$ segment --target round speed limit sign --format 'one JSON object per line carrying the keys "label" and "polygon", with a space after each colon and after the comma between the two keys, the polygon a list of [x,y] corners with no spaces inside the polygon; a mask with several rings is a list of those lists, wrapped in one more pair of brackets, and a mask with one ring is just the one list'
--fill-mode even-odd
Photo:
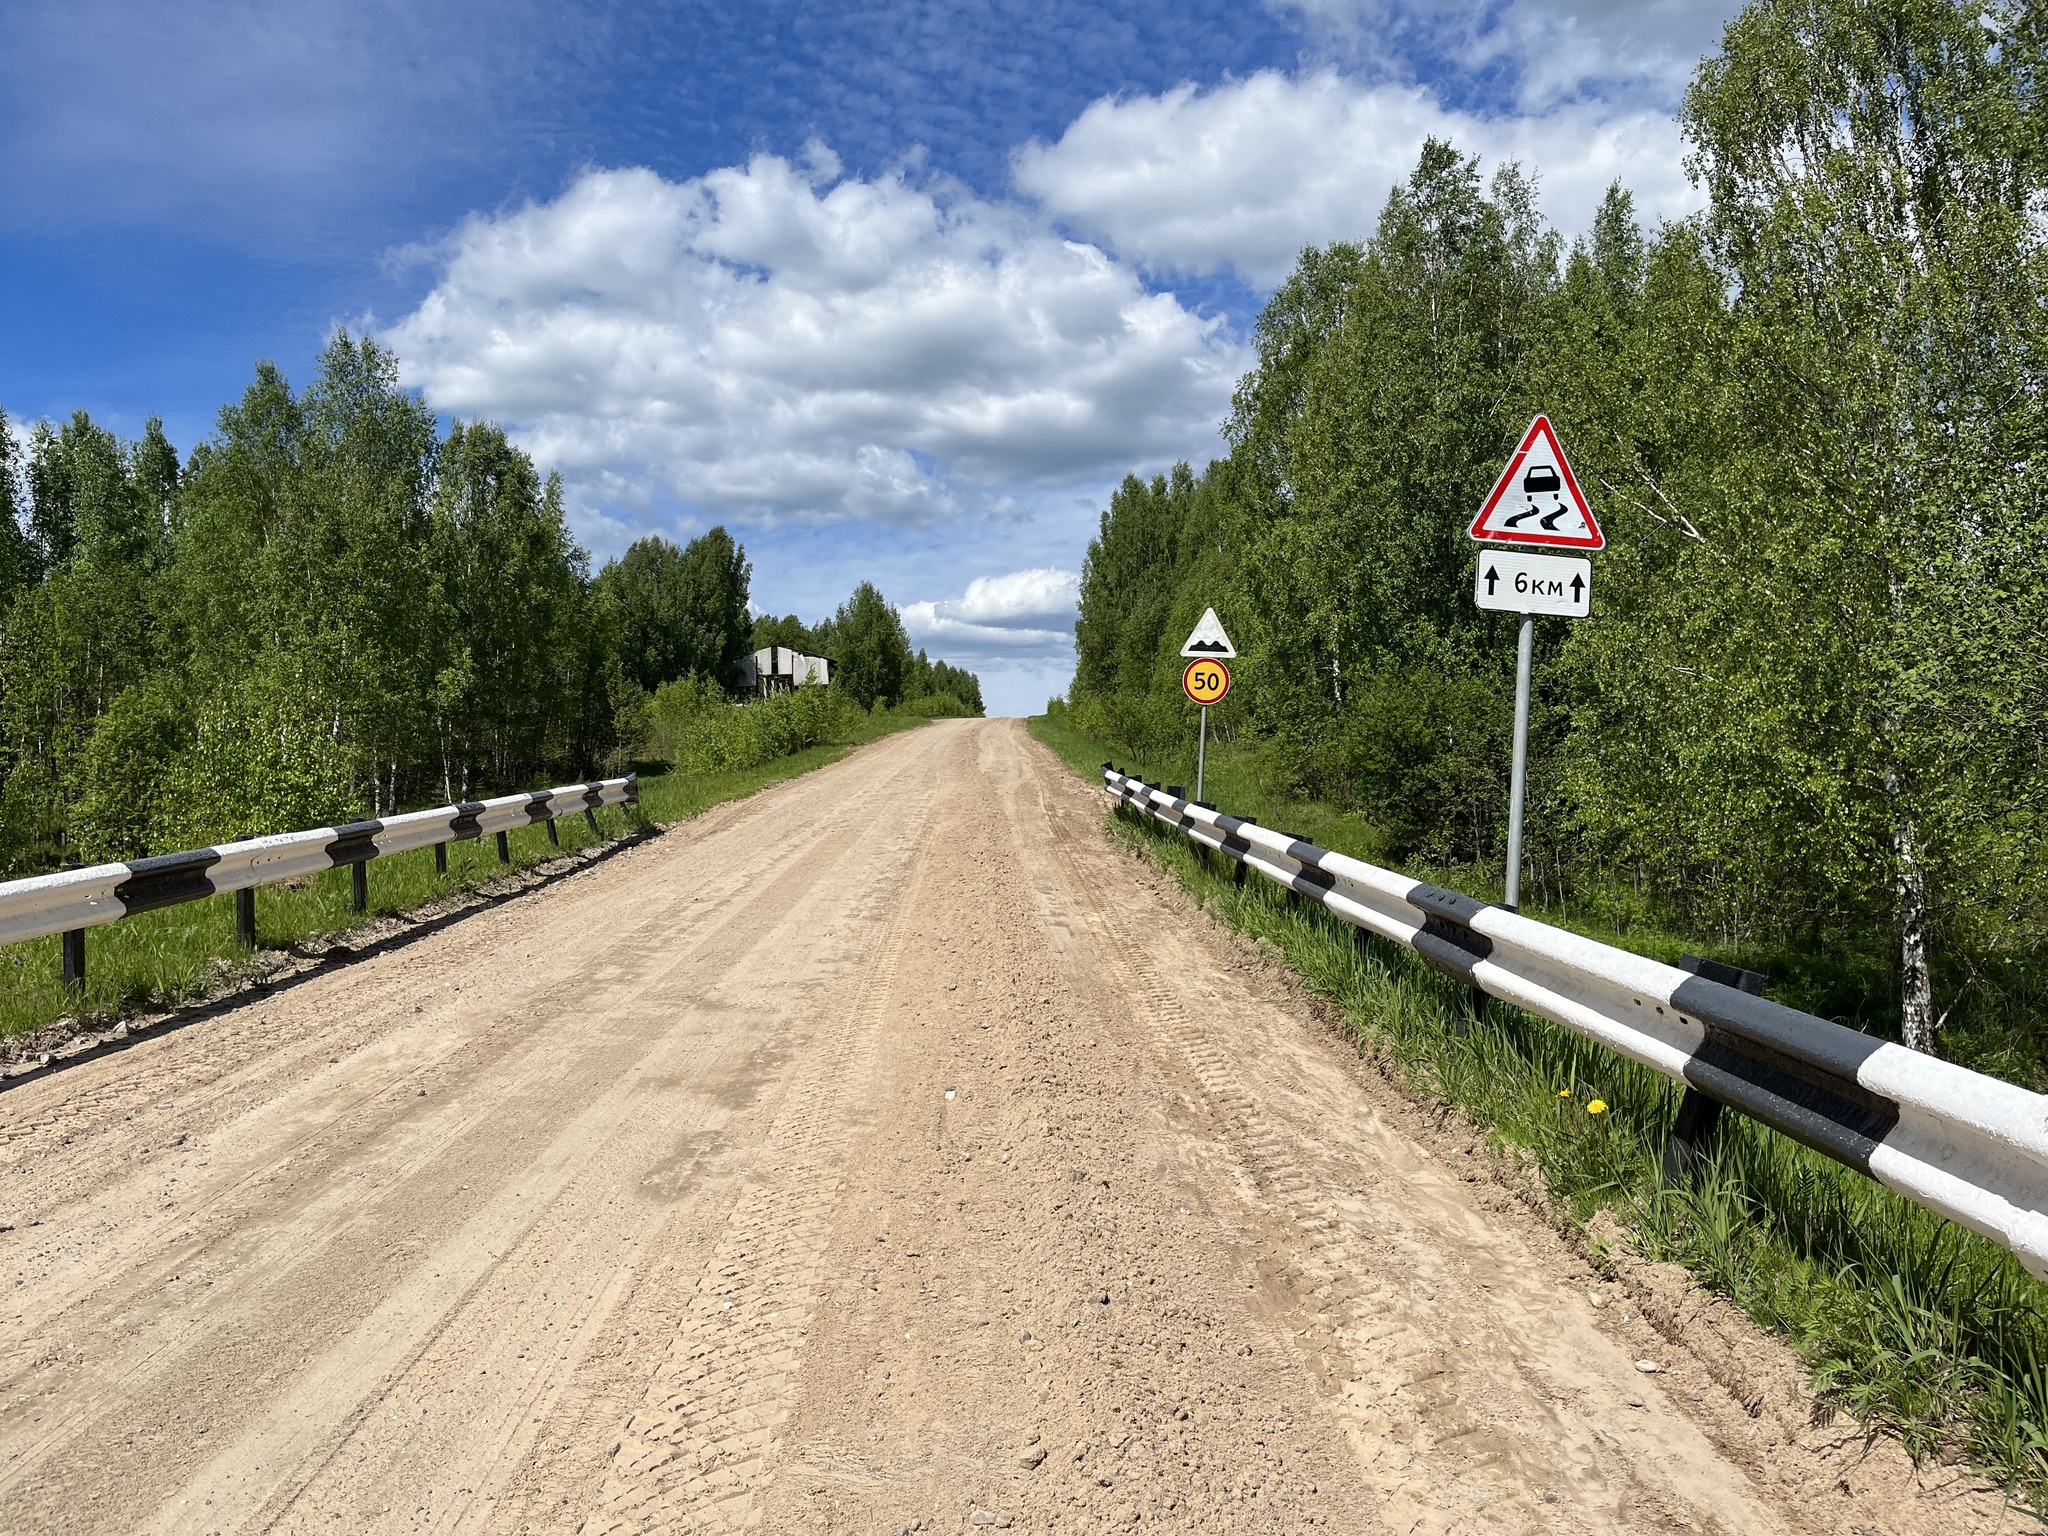
{"label": "round speed limit sign", "polygon": [[1228,693],[1231,683],[1230,673],[1222,661],[1198,657],[1188,665],[1183,674],[1183,689],[1187,696],[1198,705],[1207,706],[1220,702]]}

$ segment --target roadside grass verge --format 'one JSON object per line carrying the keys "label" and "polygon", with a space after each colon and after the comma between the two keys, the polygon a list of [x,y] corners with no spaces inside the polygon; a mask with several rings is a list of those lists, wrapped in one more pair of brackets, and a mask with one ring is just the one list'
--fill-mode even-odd
{"label": "roadside grass verge", "polygon": [[[746,769],[704,774],[670,772],[642,779],[638,814],[621,807],[601,808],[595,836],[580,814],[557,820],[560,847],[549,845],[544,824],[509,833],[510,865],[499,863],[493,838],[449,843],[447,875],[437,875],[431,847],[375,860],[367,866],[369,903],[364,914],[351,909],[351,873],[346,867],[256,891],[260,948],[286,949],[314,940],[342,939],[376,920],[412,911],[554,858],[619,838],[637,825],[666,826],[837,761],[868,741],[928,722],[918,715],[888,713],[858,716],[841,739]],[[62,985],[60,939],[55,935],[0,948],[0,1039],[22,1036],[66,1018],[79,1022],[110,1021],[129,1011],[172,1008],[197,1001],[235,984],[260,962],[235,936],[233,895],[224,894],[127,918],[88,930],[87,985],[82,996],[67,992]]]}
{"label": "roadside grass verge", "polygon": [[[1896,989],[1874,950],[1769,942],[1731,943],[1684,929],[1647,893],[1620,879],[1571,885],[1534,863],[1526,873],[1521,910],[1541,921],[1672,965],[1689,952],[1765,974],[1772,999],[1842,1024],[1896,1038]],[[1500,900],[1504,873],[1499,863],[1445,864],[1392,858],[1380,830],[1362,815],[1293,794],[1275,784],[1255,747],[1211,740],[1204,797],[1232,813],[1296,833],[1325,847],[1485,900]],[[1987,977],[1985,986],[1959,1009],[1944,1032],[1944,1054],[1963,1065],[2048,1092],[2048,1056],[2031,1048],[2035,1027],[1994,1001],[2003,983]],[[1193,741],[1181,759],[1141,758],[1072,729],[1065,717],[1033,717],[1030,730],[1077,768],[1093,775],[1105,759],[1154,782],[1182,784],[1193,794]]]}
{"label": "roadside grass verge", "polygon": [[[1203,906],[1239,932],[1271,943],[1311,989],[1341,1010],[1362,1049],[1376,1054],[1412,1093],[1455,1106],[1497,1143],[1534,1155],[1556,1213],[1598,1251],[1587,1225],[1602,1210],[1623,1226],[1642,1257],[1675,1262],[1787,1340],[1808,1365],[1819,1402],[1899,1440],[1918,1460],[1963,1454],[2036,1513],[2048,1512],[2048,1292],[2009,1253],[1772,1131],[1732,1113],[1724,1116],[1714,1153],[1685,1189],[1659,1189],[1658,1164],[1679,1103],[1680,1087],[1559,1027],[1494,1000],[1474,1019],[1463,986],[1433,971],[1404,948],[1370,936],[1257,876],[1234,889],[1226,862],[1137,813],[1118,811],[1117,835],[1165,866]],[[1227,764],[1206,785],[1211,802],[1323,843],[1344,818],[1263,795],[1240,764]],[[1056,718],[1031,720],[1031,733],[1090,778],[1109,753]],[[1158,781],[1156,768],[1119,763]]]}

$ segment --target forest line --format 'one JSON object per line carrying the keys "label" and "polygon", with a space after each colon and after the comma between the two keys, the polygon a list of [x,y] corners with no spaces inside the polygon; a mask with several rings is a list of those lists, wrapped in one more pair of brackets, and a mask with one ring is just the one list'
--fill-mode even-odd
{"label": "forest line", "polygon": [[[739,767],[813,742],[817,719],[900,705],[928,714],[980,714],[976,677],[912,650],[897,609],[865,581],[818,627],[750,612],[751,564],[724,527],[680,545],[651,535],[595,571],[568,528],[561,484],[489,422],[439,424],[377,343],[342,331],[327,343],[310,386],[297,392],[270,363],[183,461],[155,419],[126,443],[79,411],[60,426],[38,420],[20,441],[0,414],[0,875],[20,876],[73,860],[128,858],[625,770],[656,746],[705,741],[714,767]],[[829,707],[805,705],[807,726],[791,732],[788,709],[733,708],[740,658],[765,644],[797,645],[837,660]]]}
{"label": "forest line", "polygon": [[1178,696],[1179,643],[1205,605],[1220,608],[1243,654],[1238,685],[1213,719],[1279,785],[1349,809],[1375,857],[1499,882],[1505,827],[1515,619],[1475,608],[1469,522],[1532,415],[1550,415],[1607,532],[1587,621],[1539,620],[1527,887],[1539,903],[1687,932],[1805,982],[1826,1012],[2035,1081],[2042,1075],[2043,803],[2048,739],[2048,278],[2041,21],[2025,7],[1761,0],[1738,15],[1696,74],[1679,117],[1707,211],[1645,230],[1626,187],[1612,187],[1589,234],[1568,244],[1542,220],[1536,181],[1512,163],[1483,180],[1476,159],[1432,140],[1366,240],[1307,250],[1258,320],[1258,361],[1236,391],[1225,458],[1117,491],[1085,564],[1071,706],[1077,726],[1149,760],[1192,745],[1192,707]]}

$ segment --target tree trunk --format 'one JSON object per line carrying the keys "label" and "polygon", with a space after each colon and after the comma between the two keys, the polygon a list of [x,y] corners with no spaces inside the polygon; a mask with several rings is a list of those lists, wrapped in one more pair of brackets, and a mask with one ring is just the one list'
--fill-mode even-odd
{"label": "tree trunk", "polygon": [[1898,859],[1897,888],[1901,934],[1902,1042],[1909,1048],[1934,1055],[1939,1024],[1934,1009],[1927,934],[1928,904],[1925,868],[1913,821],[1906,819],[1900,822],[1894,838]]}

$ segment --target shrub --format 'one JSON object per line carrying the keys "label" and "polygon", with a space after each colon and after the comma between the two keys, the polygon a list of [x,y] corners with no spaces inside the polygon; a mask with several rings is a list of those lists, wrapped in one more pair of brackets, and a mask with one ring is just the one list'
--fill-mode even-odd
{"label": "shrub", "polygon": [[839,690],[811,684],[791,691],[744,703],[732,703],[715,683],[694,676],[666,684],[655,694],[649,708],[650,728],[638,756],[669,761],[684,771],[706,773],[754,767],[834,739],[846,733],[859,706]]}

